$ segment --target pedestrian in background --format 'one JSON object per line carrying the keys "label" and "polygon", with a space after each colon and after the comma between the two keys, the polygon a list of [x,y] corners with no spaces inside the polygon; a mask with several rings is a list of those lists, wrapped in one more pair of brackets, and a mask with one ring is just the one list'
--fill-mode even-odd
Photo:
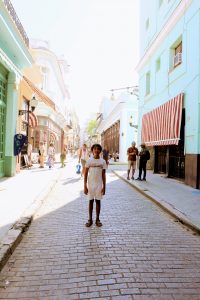
{"label": "pedestrian in background", "polygon": [[108,151],[107,147],[104,147],[103,151],[102,152],[102,156],[104,160],[105,160],[107,165],[109,164],[109,149]]}
{"label": "pedestrian in background", "polygon": [[28,163],[28,167],[31,167],[32,165],[32,145],[30,141],[28,143],[27,149]]}
{"label": "pedestrian in background", "polygon": [[48,149],[48,159],[47,163],[49,167],[50,168],[54,167],[55,155],[55,149],[53,143],[50,143],[50,145]]}
{"label": "pedestrian in background", "polygon": [[80,165],[80,161],[82,166],[81,176],[84,176],[85,168],[86,161],[88,160],[89,156],[88,150],[87,149],[87,145],[84,143],[82,147],[79,152],[79,159],[78,161]]}
{"label": "pedestrian in background", "polygon": [[66,148],[64,148],[61,153],[60,157],[61,163],[61,167],[65,167],[65,163],[64,163],[66,159]]}
{"label": "pedestrian in background", "polygon": [[127,149],[128,161],[127,179],[128,180],[130,180],[130,171],[132,167],[132,175],[131,179],[134,180],[134,175],[136,167],[136,158],[138,154],[138,149],[136,148],[136,144],[133,140],[131,147],[130,147]]}
{"label": "pedestrian in background", "polygon": [[[150,158],[150,153],[148,149],[146,147],[145,143],[142,143],[141,146],[141,151],[139,153],[139,175],[137,179],[138,180],[142,180],[146,181],[146,168],[147,160],[151,159]],[[141,178],[142,176],[142,170],[143,172],[143,178]]]}
{"label": "pedestrian in background", "polygon": [[44,161],[45,151],[45,147],[43,142],[40,142],[39,151],[39,158],[40,168],[44,168]]}
{"label": "pedestrian in background", "polygon": [[89,217],[88,221],[85,225],[86,227],[90,227],[93,223],[93,219],[92,217],[93,211],[93,207],[94,199],[96,202],[96,226],[100,227],[103,225],[102,224],[99,218],[100,217],[101,203],[102,196],[105,195],[106,183],[106,162],[102,157],[101,159],[100,154],[102,150],[102,148],[100,144],[94,144],[91,148],[92,154],[93,154],[86,163],[86,167],[84,177],[84,192],[87,196],[89,201]]}
{"label": "pedestrian in background", "polygon": [[116,163],[118,158],[119,160],[119,155],[118,151],[115,151],[113,154],[114,163],[115,161]]}

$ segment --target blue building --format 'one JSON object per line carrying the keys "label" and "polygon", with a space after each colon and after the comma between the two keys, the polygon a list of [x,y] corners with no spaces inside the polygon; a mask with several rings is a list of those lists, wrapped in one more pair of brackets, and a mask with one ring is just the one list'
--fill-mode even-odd
{"label": "blue building", "polygon": [[195,188],[200,189],[200,0],[140,0],[140,52],[140,59],[137,69],[139,76],[140,95],[139,112],[139,141],[145,142],[152,152],[152,160],[154,172],[159,173],[163,173],[170,177],[181,179],[187,184]]}

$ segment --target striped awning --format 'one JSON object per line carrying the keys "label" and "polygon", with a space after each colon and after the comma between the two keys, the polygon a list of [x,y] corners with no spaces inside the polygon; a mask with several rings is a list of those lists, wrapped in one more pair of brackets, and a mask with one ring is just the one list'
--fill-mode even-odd
{"label": "striped awning", "polygon": [[34,128],[36,128],[38,125],[38,121],[36,116],[33,112],[29,112],[29,127]]}
{"label": "striped awning", "polygon": [[143,115],[142,122],[142,142],[143,142],[150,146],[163,145],[178,145],[180,138],[180,133],[182,113],[183,103],[183,95],[182,93],[160,106],[150,112]]}

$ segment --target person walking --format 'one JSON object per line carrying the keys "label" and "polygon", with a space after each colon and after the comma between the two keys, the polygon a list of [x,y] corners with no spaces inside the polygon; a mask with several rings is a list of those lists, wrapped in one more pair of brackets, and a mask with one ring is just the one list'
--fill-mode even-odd
{"label": "person walking", "polygon": [[48,159],[47,163],[50,169],[51,168],[54,166],[55,156],[55,149],[53,143],[50,143],[50,145],[48,149]]}
{"label": "person walking", "polygon": [[[146,147],[145,143],[142,143],[141,146],[141,151],[139,153],[139,175],[137,179],[138,180],[142,180],[146,181],[146,168],[147,160],[151,159],[150,158],[150,153],[148,149]],[[143,172],[143,178],[141,178],[142,176],[142,170]]]}
{"label": "person walking", "polygon": [[44,161],[45,151],[45,147],[43,142],[40,142],[39,151],[39,158],[40,168],[44,168]]}
{"label": "person walking", "polygon": [[82,147],[79,152],[79,161],[78,161],[80,165],[80,161],[82,166],[81,176],[84,176],[85,168],[86,161],[88,160],[89,156],[88,150],[87,149],[87,145],[84,143]]}
{"label": "person walking", "polygon": [[60,156],[61,164],[61,168],[65,167],[66,153],[66,148],[63,148],[63,149]]}
{"label": "person walking", "polygon": [[92,219],[93,211],[93,207],[94,199],[96,202],[96,226],[100,227],[103,225],[102,224],[99,218],[100,217],[101,203],[102,196],[105,195],[106,185],[106,162],[102,157],[101,159],[100,154],[102,150],[102,148],[100,144],[94,144],[91,148],[92,154],[88,161],[86,162],[86,166],[84,176],[84,192],[87,196],[89,201],[89,208],[88,206],[89,213],[89,217],[88,221],[85,225],[86,227],[90,227],[93,223],[93,217]]}
{"label": "person walking", "polygon": [[132,167],[132,175],[131,179],[134,180],[134,175],[136,167],[136,158],[138,154],[138,149],[136,148],[136,144],[133,140],[131,147],[130,147],[127,149],[128,161],[127,179],[128,180],[130,180],[130,171]]}

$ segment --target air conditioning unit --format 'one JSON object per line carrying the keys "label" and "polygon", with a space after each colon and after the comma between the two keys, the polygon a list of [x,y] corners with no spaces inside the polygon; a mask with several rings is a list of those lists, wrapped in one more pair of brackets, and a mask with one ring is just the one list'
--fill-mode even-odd
{"label": "air conditioning unit", "polygon": [[174,67],[175,67],[180,64],[182,63],[182,53],[180,52],[181,53],[177,53],[174,57],[173,61],[174,63]]}

